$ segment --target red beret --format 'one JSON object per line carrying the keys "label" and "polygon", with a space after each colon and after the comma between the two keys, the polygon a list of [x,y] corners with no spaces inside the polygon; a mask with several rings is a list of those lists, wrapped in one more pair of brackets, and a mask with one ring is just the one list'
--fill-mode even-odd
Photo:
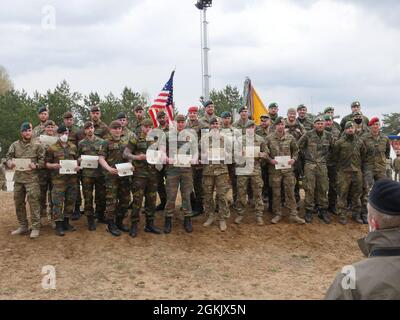
{"label": "red beret", "polygon": [[188,112],[198,112],[198,107],[196,106],[191,106],[190,108],[189,106]]}
{"label": "red beret", "polygon": [[379,122],[379,118],[378,117],[374,117],[372,118],[371,118],[368,124],[368,126],[372,126],[374,123]]}

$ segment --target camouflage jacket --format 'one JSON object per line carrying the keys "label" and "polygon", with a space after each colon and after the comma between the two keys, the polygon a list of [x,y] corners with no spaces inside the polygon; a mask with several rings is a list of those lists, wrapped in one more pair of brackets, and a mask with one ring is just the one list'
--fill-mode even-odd
{"label": "camouflage jacket", "polygon": [[397,156],[393,161],[393,169],[397,172],[399,172],[400,170],[400,156]]}
{"label": "camouflage jacket", "polygon": [[96,121],[98,122],[92,121],[94,125],[94,134],[100,138],[102,139],[106,139],[105,138],[109,132],[109,128],[108,127],[105,123],[100,120]]}
{"label": "camouflage jacket", "polygon": [[[49,147],[46,151],[45,162],[48,163],[60,163],[60,160],[77,160],[78,158],[77,148],[76,145],[68,141],[68,142],[65,148],[62,145],[60,141],[56,141],[58,142]],[[52,183],[55,184],[74,183],[77,178],[76,174],[71,175],[67,174],[59,174],[59,170],[50,170],[51,173]]]}
{"label": "camouflage jacket", "polygon": [[[80,141],[78,145],[78,157],[82,157],[80,156],[85,155],[97,156],[101,154],[104,142],[104,140],[96,136],[95,135],[93,140],[90,140],[86,138]],[[81,173],[83,177],[98,177],[103,175],[103,172],[100,165],[99,165],[97,169],[85,168],[82,169]]]}
{"label": "camouflage jacket", "polygon": [[207,114],[204,115],[204,116],[199,119],[200,124],[200,128],[203,129],[210,129],[210,125],[209,123],[210,119],[215,117],[216,118],[221,122],[221,118],[217,116],[214,114],[211,116],[210,116]]}
{"label": "camouflage jacket", "polygon": [[[104,157],[108,165],[113,168],[117,168],[114,166],[117,164],[129,162],[123,158],[123,152],[125,148],[128,144],[125,140],[121,139],[116,139],[110,136],[103,141],[103,146],[100,151],[99,155]],[[119,176],[112,176],[108,171],[104,169],[103,172],[106,176],[111,176],[115,178]]]}
{"label": "camouflage jacket", "polygon": [[132,139],[137,136],[136,135],[133,131],[132,131],[126,127],[123,127],[122,133],[121,135],[121,139],[126,141],[125,142],[127,143]]}
{"label": "camouflage jacket", "polygon": [[[332,127],[325,127],[325,131],[331,133],[333,140],[333,144],[340,138],[341,134],[340,129],[336,127],[333,124]],[[332,160],[333,154],[332,152],[331,152],[327,162],[327,166],[335,166],[335,162]],[[333,152],[333,147],[332,150]]]}
{"label": "camouflage jacket", "polygon": [[[43,168],[39,169],[39,183],[44,184],[46,184],[51,177],[51,175],[50,170],[49,170],[44,166]],[[49,145],[41,142],[40,141],[39,137],[36,138],[36,142],[37,141],[42,144],[45,151],[46,154],[48,147],[49,149]],[[47,136],[49,136],[45,133],[44,133],[41,135]],[[53,137],[57,137],[57,134],[54,134]]]}
{"label": "camouflage jacket", "polygon": [[266,128],[265,128],[260,125],[256,127],[255,133],[260,136],[264,138],[265,140],[270,133],[271,135],[272,129],[271,131],[271,126],[269,126]]}
{"label": "camouflage jacket", "polygon": [[248,120],[244,120],[240,118],[239,120],[238,120],[232,125],[233,127],[238,129],[241,130],[243,135],[247,134],[246,133],[246,128],[245,126]]}
{"label": "camouflage jacket", "polygon": [[11,144],[7,153],[6,157],[6,161],[11,160],[14,158],[30,159],[33,164],[34,162],[37,166],[37,169],[26,171],[15,171],[13,181],[20,183],[24,183],[39,182],[39,170],[44,167],[45,150],[42,144],[41,144],[32,138],[31,141],[24,141],[21,139]]}
{"label": "camouflage jacket", "polygon": [[130,128],[132,132],[138,136],[141,134],[141,121],[143,120],[139,120],[135,118],[132,122]]}
{"label": "camouflage jacket", "polygon": [[[146,154],[148,148],[156,142],[156,140],[147,141],[146,137],[143,132],[138,136],[133,138],[128,142],[127,147],[132,153],[134,155]],[[133,160],[133,164],[135,168],[133,175],[137,177],[143,177],[145,178],[149,176],[155,175],[157,174],[157,170],[153,164],[149,164],[146,160]]]}
{"label": "camouflage jacket", "polygon": [[351,136],[343,135],[339,140],[335,142],[333,151],[333,155],[332,159],[336,165],[338,171],[351,172],[361,172],[366,153],[365,143],[358,137],[355,135]]}
{"label": "camouflage jacket", "polygon": [[[341,131],[344,131],[345,126],[346,122],[351,121],[353,121],[353,114],[348,114],[342,119],[340,123]],[[367,117],[363,115],[363,123],[366,127],[368,125],[369,119]]]}
{"label": "camouflage jacket", "polygon": [[[209,163],[205,163],[203,167],[203,176],[218,176],[224,174],[228,174],[228,168],[224,161],[217,163],[213,164],[210,160]],[[215,131],[211,131],[202,136],[200,143],[201,147],[201,159],[207,158],[209,152],[212,145],[212,137]],[[226,137],[220,130],[219,134],[216,138],[217,142],[219,137],[219,147],[225,150],[225,141]],[[232,149],[226,152],[232,155],[232,161],[233,159]]]}
{"label": "camouflage jacket", "polygon": [[376,137],[375,137],[369,132],[364,135],[361,138],[366,146],[366,150],[365,169],[369,170],[378,171],[386,171],[386,159],[390,159],[390,143],[388,138],[381,133]]}
{"label": "camouflage jacket", "polygon": [[39,137],[40,135],[44,134],[45,130],[44,123],[40,123],[40,124],[33,128],[33,133],[32,137],[35,138]]}
{"label": "camouflage jacket", "polygon": [[315,129],[307,132],[299,139],[298,146],[304,156],[305,163],[320,164],[327,164],[331,154],[334,144],[334,140],[331,133],[330,133],[325,130],[319,135]]}
{"label": "camouflage jacket", "polygon": [[297,122],[298,122],[302,125],[306,131],[310,131],[314,129],[314,125],[312,117],[306,115],[304,118],[297,117]]}
{"label": "camouflage jacket", "polygon": [[285,131],[293,136],[298,142],[302,135],[303,136],[306,131],[304,127],[300,122],[296,121],[295,124],[289,124],[286,118],[285,123]]}
{"label": "camouflage jacket", "polygon": [[71,126],[73,127],[68,128],[69,130],[68,140],[77,146],[78,146],[79,141],[83,138],[83,130],[77,126],[75,125]]}
{"label": "camouflage jacket", "polygon": [[[269,158],[273,159],[278,156],[290,156],[293,160],[297,161],[298,157],[299,151],[295,138],[290,134],[285,132],[283,136],[279,137],[275,131],[267,137],[266,142],[269,152]],[[275,169],[275,165],[269,165],[269,170],[270,174],[277,174],[289,172],[293,172],[293,166],[289,169],[285,169],[279,170]]]}
{"label": "camouflage jacket", "polygon": [[[243,134],[239,148],[240,152],[239,159],[238,163],[236,165],[237,171],[237,175],[241,171],[241,175],[248,175],[252,176],[257,175],[261,175],[261,165],[264,160],[269,159],[268,155],[269,151],[265,140],[259,135],[255,134],[254,137],[253,147],[260,147],[260,152],[265,153],[265,157],[260,157],[254,154],[254,161],[248,158],[246,158],[246,144],[248,143],[247,138],[251,139],[250,136],[247,137]],[[248,167],[251,165],[252,169]],[[244,169],[238,169],[242,167]]]}

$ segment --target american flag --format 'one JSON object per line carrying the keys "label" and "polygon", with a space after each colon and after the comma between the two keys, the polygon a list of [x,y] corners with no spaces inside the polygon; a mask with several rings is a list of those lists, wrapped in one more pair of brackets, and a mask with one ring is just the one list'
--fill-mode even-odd
{"label": "american flag", "polygon": [[153,105],[150,107],[148,112],[153,122],[154,127],[158,127],[157,114],[158,111],[165,111],[168,116],[168,122],[174,121],[173,108],[173,79],[175,71],[173,71],[168,81],[164,86],[158,96],[154,101]]}

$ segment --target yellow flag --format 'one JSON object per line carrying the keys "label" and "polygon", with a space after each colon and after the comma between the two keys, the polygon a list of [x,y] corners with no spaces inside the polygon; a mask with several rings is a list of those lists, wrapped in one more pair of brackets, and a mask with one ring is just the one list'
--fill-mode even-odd
{"label": "yellow flag", "polygon": [[251,94],[252,94],[253,110],[253,118],[257,125],[261,124],[260,123],[260,116],[264,114],[268,114],[268,110],[267,109],[258,95],[254,88],[255,87],[252,87]]}

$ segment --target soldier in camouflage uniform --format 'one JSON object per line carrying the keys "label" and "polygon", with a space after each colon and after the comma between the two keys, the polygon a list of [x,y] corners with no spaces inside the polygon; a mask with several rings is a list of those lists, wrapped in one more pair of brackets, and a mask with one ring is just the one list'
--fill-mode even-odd
{"label": "soldier in camouflage uniform", "polygon": [[139,105],[134,108],[135,119],[133,119],[133,120],[130,127],[133,133],[137,135],[135,136],[139,136],[141,133],[141,121],[145,119],[145,115],[143,106]]}
{"label": "soldier in camouflage uniform", "polygon": [[37,138],[45,132],[45,124],[46,122],[49,118],[49,112],[47,108],[43,106],[39,109],[38,115],[39,113],[39,118],[40,122],[33,130],[33,138]]}
{"label": "soldier in camouflage uniform", "polygon": [[[328,198],[328,211],[332,213],[336,214],[337,190],[337,176],[335,163],[332,159],[332,152],[328,158],[327,162],[328,176],[329,181]],[[325,130],[331,134],[333,138],[335,143],[340,137],[340,129],[334,125],[333,119],[331,115],[327,114],[324,116],[325,126]]]}
{"label": "soldier in camouflage uniform", "polygon": [[[203,167],[202,164],[198,163],[192,165],[192,170],[194,191],[191,193],[191,197],[192,217],[203,214],[204,212],[203,202],[202,181],[203,172],[202,174]],[[198,141],[200,141],[201,137],[201,132],[200,123],[198,117],[198,106],[193,106],[188,109],[188,117],[186,127],[186,129],[191,129],[196,132]]]}
{"label": "soldier in camouflage uniform", "polygon": [[328,107],[324,109],[324,115],[328,115],[332,117],[332,123],[333,127],[341,133],[341,128],[340,124],[335,121],[334,122],[335,116],[334,114],[335,110],[333,107]]}
{"label": "soldier in camouflage uniform", "polygon": [[10,170],[16,167],[15,159],[30,159],[29,169],[20,171],[17,167],[14,176],[14,200],[17,218],[19,223],[19,228],[11,233],[13,235],[21,235],[28,232],[28,223],[26,209],[26,196],[31,209],[31,216],[32,230],[30,236],[32,238],[36,238],[39,236],[40,222],[40,205],[39,201],[40,193],[39,185],[38,170],[44,166],[44,150],[43,146],[32,138],[32,124],[25,122],[21,126],[21,139],[11,144],[6,156],[6,165]]}
{"label": "soldier in camouflage uniform", "polygon": [[[63,236],[65,231],[75,231],[75,228],[69,224],[69,220],[73,212],[77,195],[77,174],[60,174],[59,170],[61,167],[60,160],[77,160],[78,157],[76,145],[68,141],[68,136],[69,132],[65,125],[60,125],[57,130],[60,139],[54,144],[49,147],[46,151],[46,155],[45,160],[47,169],[51,170],[51,175],[53,187],[52,190],[53,212],[53,219],[56,224],[56,235]],[[79,166],[75,167],[75,171],[79,171]]]}
{"label": "soldier in camouflage uniform", "polygon": [[[287,117],[285,127],[285,131],[290,134],[295,138],[297,143],[303,135],[304,135],[306,131],[303,125],[296,118],[296,110],[293,108],[289,108],[287,112]],[[294,173],[296,178],[295,191],[295,197],[297,205],[299,208],[300,198],[300,186],[302,182],[304,175],[304,156],[301,149],[299,155],[299,156],[294,166]]]}
{"label": "soldier in camouflage uniform", "polygon": [[215,113],[215,109],[214,104],[212,100],[209,100],[204,103],[205,112],[204,116],[200,118],[200,128],[203,129],[210,129],[210,120],[213,118],[217,118],[220,123],[221,121],[221,120]]}
{"label": "soldier in camouflage uniform", "polygon": [[0,191],[7,191],[7,183],[5,167],[5,158],[3,158],[2,160],[1,158],[0,169]]}
{"label": "soldier in camouflage uniform", "polygon": [[366,125],[363,121],[363,116],[361,112],[356,112],[354,113],[353,114],[353,121],[354,125],[355,133],[358,137],[361,137],[369,132],[368,122]]}
{"label": "soldier in camouflage uniform", "polygon": [[[210,132],[203,135],[200,142],[201,146],[201,160],[204,165],[203,170],[203,181],[204,205],[205,213],[208,214],[208,220],[202,225],[206,227],[211,226],[215,219],[215,209],[213,195],[215,189],[216,193],[216,197],[218,204],[219,225],[221,231],[225,231],[227,227],[225,219],[226,219],[230,216],[230,212],[228,206],[226,198],[229,188],[229,184],[228,180],[229,178],[227,165],[223,163],[213,163],[213,161],[208,162],[208,158],[210,147],[217,147],[225,149],[225,137],[219,130],[220,125],[218,118],[212,118],[209,120]],[[215,144],[218,141],[218,145],[213,145],[213,140]],[[225,150],[229,153],[231,151]]]}
{"label": "soldier in camouflage uniform", "polygon": [[[343,132],[345,128],[345,124],[349,121],[352,121],[354,116],[354,113],[359,112],[361,112],[361,105],[359,101],[354,101],[351,105],[351,107],[352,113],[345,116],[340,123],[342,133]],[[369,121],[369,120],[367,117],[363,116],[362,115],[363,122],[366,127]]]}
{"label": "soldier in camouflage uniform", "polygon": [[[164,165],[162,169],[157,171],[157,175],[158,185],[157,189],[158,193],[161,203],[156,207],[156,211],[161,211],[165,209],[166,201],[167,197],[165,184],[166,176],[166,168]],[[156,128],[160,130],[162,130],[166,134],[169,130],[169,125],[167,121],[167,114],[163,111],[158,111],[157,114],[157,120],[159,124],[160,125]]]}
{"label": "soldier in camouflage uniform", "polygon": [[330,218],[327,211],[328,207],[328,199],[327,195],[329,186],[327,164],[333,148],[334,140],[331,133],[324,130],[325,123],[323,117],[316,117],[314,120],[314,129],[305,133],[299,141],[298,145],[300,150],[303,150],[305,163],[304,171],[305,179],[305,220],[308,224],[312,222],[314,209],[318,209],[318,217],[323,220],[326,224],[330,224]]}
{"label": "soldier in camouflage uniform", "polygon": [[129,176],[118,176],[118,171],[116,168],[116,164],[126,163],[128,161],[122,155],[127,144],[126,140],[121,140],[122,127],[119,121],[114,120],[110,124],[109,129],[110,133],[109,137],[105,139],[103,146],[99,155],[99,164],[103,167],[105,177],[106,199],[105,220],[106,218],[108,226],[107,231],[109,232],[114,236],[121,236],[121,231],[125,232],[129,232],[129,227],[128,227],[122,223],[127,214],[130,201],[130,191],[131,185]]}
{"label": "soldier in camouflage uniform", "polygon": [[95,128],[94,134],[98,137],[102,139],[108,138],[109,136],[109,129],[107,125],[102,121],[101,120],[101,111],[99,106],[93,106],[91,109],[90,114],[90,118],[94,125],[94,130]]}
{"label": "soldier in camouflage uniform", "polygon": [[313,118],[308,115],[310,114],[307,114],[307,108],[304,104],[300,104],[297,108],[298,118],[297,116],[297,121],[301,124],[302,124],[306,132],[314,129],[314,125]]}
{"label": "soldier in camouflage uniform", "polygon": [[[245,127],[246,131],[246,134],[242,136],[242,139],[239,143],[239,149],[241,153],[238,158],[240,161],[236,165],[238,196],[237,206],[238,210],[238,216],[235,220],[235,223],[240,224],[243,218],[245,212],[246,194],[247,187],[250,182],[254,197],[256,220],[258,225],[264,225],[263,215],[264,207],[262,196],[262,192],[263,182],[261,176],[261,161],[268,159],[268,150],[264,139],[255,133],[256,123],[249,119]],[[260,151],[258,154],[252,153],[246,155],[246,147],[258,147]]]}
{"label": "soldier in camouflage uniform", "polygon": [[275,127],[274,126],[275,121],[278,117],[279,116],[278,114],[279,108],[278,104],[274,102],[275,103],[271,103],[268,107],[268,113],[270,117],[271,121],[271,131],[274,131]]}
{"label": "soldier in camouflage uniform", "polygon": [[336,164],[337,171],[338,195],[337,208],[339,216],[339,223],[343,224],[347,224],[346,210],[348,197],[351,197],[351,201],[353,213],[352,216],[354,220],[359,219],[361,212],[361,199],[363,185],[362,172],[363,163],[365,158],[366,151],[364,143],[360,138],[355,135],[354,122],[348,121],[345,126],[344,135],[335,143],[333,151],[333,160]]}
{"label": "soldier in camouflage uniform", "polygon": [[366,157],[363,169],[363,193],[361,198],[362,204],[361,217],[361,221],[357,221],[368,225],[367,215],[368,213],[367,209],[368,197],[369,192],[376,181],[386,178],[386,160],[390,158],[390,143],[388,138],[380,132],[381,127],[379,119],[380,118],[374,117],[369,122],[370,131],[364,134],[361,138],[364,142],[366,149]]}
{"label": "soldier in camouflage uniform", "polygon": [[122,112],[119,112],[116,117],[116,121],[117,119],[120,123],[122,127],[122,131],[121,138],[122,140],[126,140],[127,143],[132,139],[136,137],[136,134],[131,131],[127,126],[128,125],[128,121],[126,113]]}
{"label": "soldier in camouflage uniform", "polygon": [[[84,212],[87,218],[88,224],[88,229],[92,231],[96,230],[94,209],[93,206],[93,192],[95,192],[96,214],[100,222],[104,222],[105,202],[105,183],[103,171],[99,165],[97,168],[82,168],[81,174],[82,178],[82,188],[84,200]],[[84,125],[85,138],[78,143],[78,151],[79,161],[81,161],[82,155],[98,156],[102,151],[104,140],[94,135],[94,127],[92,121],[87,121]]]}
{"label": "soldier in camouflage uniform", "polygon": [[393,167],[395,174],[394,181],[400,181],[400,151],[397,151],[396,153],[396,157],[393,161]]}
{"label": "soldier in camouflage uniform", "polygon": [[152,129],[153,125],[152,120],[143,118],[140,133],[129,141],[124,151],[124,158],[132,161],[135,168],[133,172],[133,177],[132,192],[133,196],[131,217],[130,236],[134,238],[137,234],[137,227],[139,220],[140,212],[142,208],[143,199],[145,196],[145,203],[144,212],[146,216],[146,223],[144,231],[159,234],[162,232],[154,225],[154,220],[156,208],[157,186],[157,170],[154,164],[147,163],[146,153],[150,146],[157,142],[149,133]]}
{"label": "soldier in camouflage uniform", "polygon": [[[284,193],[286,205],[289,209],[290,217],[291,222],[304,225],[305,221],[299,217],[296,206],[296,202],[294,194],[295,178],[293,171],[293,166],[298,158],[298,147],[294,137],[288,133],[285,132],[285,121],[283,117],[279,117],[274,121],[275,131],[267,137],[267,146],[269,151],[270,163],[269,169],[270,185],[272,186],[273,198],[273,212],[274,216],[270,223],[277,224],[282,218],[281,193],[283,184]],[[288,163],[292,167],[287,169],[275,169],[278,161],[274,158],[278,156],[289,156],[290,158]]]}
{"label": "soldier in camouflage uniform", "polygon": [[182,201],[182,208],[184,215],[184,230],[189,233],[192,232],[190,194],[193,189],[193,179],[191,166],[187,167],[179,163],[179,155],[190,155],[192,158],[190,163],[198,160],[198,142],[196,133],[188,129],[185,131],[185,122],[186,120],[184,115],[180,114],[176,116],[176,130],[170,130],[167,134],[167,142],[166,146],[162,146],[167,155],[168,163],[166,167],[166,178],[167,201],[165,209],[165,220],[164,233],[170,233],[172,226],[172,218],[175,210],[175,206],[178,189],[179,187]]}

